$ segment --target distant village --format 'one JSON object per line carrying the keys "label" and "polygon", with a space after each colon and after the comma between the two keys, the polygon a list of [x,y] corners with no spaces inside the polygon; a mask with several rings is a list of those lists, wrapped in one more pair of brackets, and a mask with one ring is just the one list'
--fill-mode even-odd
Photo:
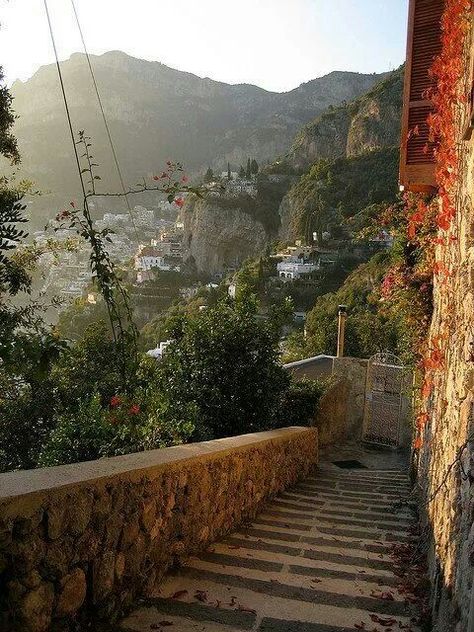
{"label": "distant village", "polygon": [[[107,212],[94,223],[97,230],[109,229],[107,248],[112,260],[118,265],[126,268],[133,284],[138,289],[142,284],[155,279],[157,271],[181,273],[186,255],[184,245],[184,225],[175,206],[166,201],[160,201],[154,208],[148,209],[143,206],[135,206],[130,213],[119,213]],[[45,295],[58,296],[67,302],[82,297],[94,304],[97,295],[91,290],[92,275],[89,264],[89,249],[79,241],[74,247],[65,249],[58,254],[42,254],[40,265],[44,280],[42,291]],[[304,245],[300,240],[271,255],[276,260],[275,277],[286,283],[304,279],[309,283],[317,283],[313,274],[336,263],[338,256],[337,250],[317,246],[318,236],[314,232],[312,245]],[[256,198],[258,191],[257,182],[258,166],[256,162],[248,160],[247,168],[241,166],[240,171],[232,171],[229,165],[227,170],[217,175],[209,168],[204,178],[209,197],[237,198],[244,195]],[[216,288],[225,275],[229,280],[228,295],[235,298],[236,286],[232,274],[238,271],[228,269],[225,274],[209,280],[207,287]],[[382,230],[379,235],[371,240],[378,248],[391,248],[393,241],[392,236]],[[189,287],[180,287],[180,297],[185,300],[193,298],[203,284],[194,284]],[[46,231],[37,231],[32,235],[37,246],[45,245],[52,236]],[[70,231],[60,229],[55,232],[55,240],[67,242],[71,237]],[[323,242],[330,240],[330,233],[323,233]],[[163,219],[177,214],[176,220]]]}

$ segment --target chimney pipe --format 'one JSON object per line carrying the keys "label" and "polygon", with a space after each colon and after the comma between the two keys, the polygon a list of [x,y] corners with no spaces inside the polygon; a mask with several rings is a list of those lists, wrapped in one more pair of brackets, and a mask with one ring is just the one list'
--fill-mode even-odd
{"label": "chimney pipe", "polygon": [[344,305],[339,305],[338,318],[338,329],[337,352],[337,357],[340,358],[344,356],[345,333],[345,329],[347,316],[347,307]]}

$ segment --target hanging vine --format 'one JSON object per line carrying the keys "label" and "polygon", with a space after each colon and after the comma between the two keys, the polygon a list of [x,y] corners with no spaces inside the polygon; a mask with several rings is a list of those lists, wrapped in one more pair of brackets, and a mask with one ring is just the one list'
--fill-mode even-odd
{"label": "hanging vine", "polygon": [[[434,86],[425,96],[432,101],[434,108],[427,120],[430,132],[429,142],[435,147],[437,194],[435,198],[420,194],[407,194],[404,199],[404,217],[398,226],[405,226],[405,252],[401,262],[390,270],[384,282],[385,297],[399,306],[404,302],[406,320],[412,329],[419,366],[423,377],[420,392],[420,402],[416,425],[417,430],[414,447],[418,449],[423,445],[424,430],[429,419],[429,404],[437,377],[445,366],[453,307],[453,299],[450,281],[453,275],[449,260],[449,250],[457,241],[453,221],[456,216],[456,201],[460,179],[459,134],[460,107],[466,102],[466,88],[463,80],[465,73],[465,46],[470,27],[471,14],[473,6],[472,0],[446,0],[441,26],[441,54],[435,59],[430,71]],[[432,314],[432,303],[430,299],[434,282],[443,289],[446,317],[442,323],[436,336],[428,336]],[[422,320],[418,319],[420,303],[426,308]],[[409,298],[413,299],[412,308],[409,303]],[[417,131],[410,130],[409,135]]]}
{"label": "hanging vine", "polygon": [[90,245],[90,265],[94,280],[105,302],[113,338],[117,349],[122,377],[124,393],[129,390],[137,365],[137,345],[138,331],[134,322],[128,294],[108,253],[106,242],[111,240],[110,236],[111,230],[107,228],[100,230],[95,229],[89,206],[90,199],[100,197],[123,197],[127,195],[153,191],[165,194],[169,203],[173,203],[180,209],[185,203],[184,194],[193,193],[201,197],[205,194],[202,188],[190,186],[181,163],[168,161],[165,170],[159,175],[153,176],[154,185],[148,184],[145,179],[126,193],[100,192],[96,185],[101,179],[96,171],[97,165],[91,152],[92,145],[90,137],[83,130],[78,133],[76,145],[82,153],[79,159],[84,163],[80,173],[86,188],[81,207],[72,201],[68,208],[57,214],[54,230],[65,229],[74,231]]}

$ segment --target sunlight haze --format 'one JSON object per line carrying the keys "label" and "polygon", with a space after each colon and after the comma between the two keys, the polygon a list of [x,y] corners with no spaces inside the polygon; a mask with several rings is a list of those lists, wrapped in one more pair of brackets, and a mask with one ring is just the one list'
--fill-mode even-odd
{"label": "sunlight haze", "polygon": [[[90,52],[99,54],[111,50],[121,50],[136,57],[158,61],[175,68],[229,83],[253,83],[269,90],[284,91],[297,87],[301,83],[335,70],[366,72],[382,72],[398,66],[403,62],[405,54],[407,0],[240,0],[231,7],[217,0],[176,0],[172,2],[141,0],[131,3],[108,0],[75,0]],[[26,80],[41,66],[53,62],[53,54],[42,0],[0,0],[0,62],[4,66],[8,84],[17,79]],[[67,59],[71,53],[82,50],[70,2],[63,0],[48,0],[61,59]]]}

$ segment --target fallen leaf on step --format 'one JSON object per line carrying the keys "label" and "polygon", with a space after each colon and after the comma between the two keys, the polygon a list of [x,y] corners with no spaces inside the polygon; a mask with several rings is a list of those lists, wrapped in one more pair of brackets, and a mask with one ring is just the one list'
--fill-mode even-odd
{"label": "fallen leaf on step", "polygon": [[194,595],[194,598],[204,603],[208,600],[206,591],[198,590],[197,590]]}
{"label": "fallen leaf on step", "polygon": [[242,612],[246,612],[251,613],[255,615],[257,614],[256,610],[251,608],[246,607],[239,604],[237,610],[241,611]]}

